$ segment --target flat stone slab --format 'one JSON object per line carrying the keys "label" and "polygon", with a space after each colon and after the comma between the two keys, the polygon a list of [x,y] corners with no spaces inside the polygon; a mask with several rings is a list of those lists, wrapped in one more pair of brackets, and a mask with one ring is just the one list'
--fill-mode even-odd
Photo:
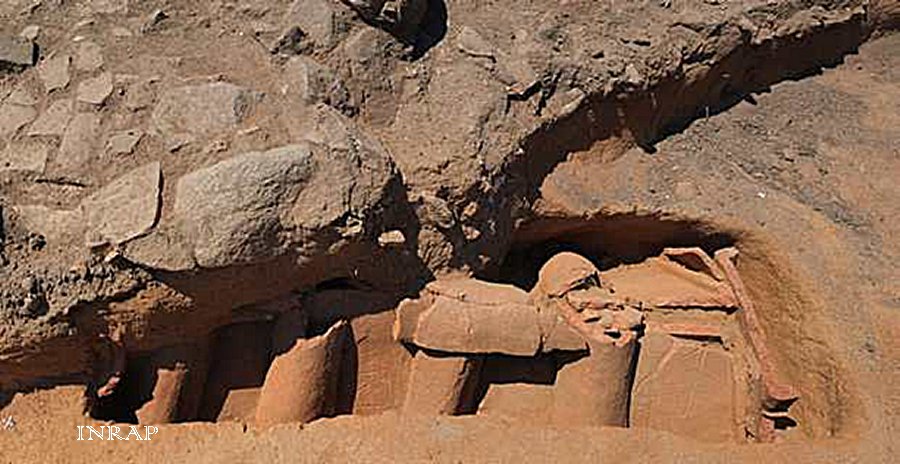
{"label": "flat stone slab", "polygon": [[15,133],[23,127],[35,119],[37,112],[32,106],[24,106],[6,102],[0,105],[0,137],[5,137]]}
{"label": "flat stone slab", "polygon": [[[427,290],[433,294],[433,303],[418,315],[414,330],[399,330],[409,333],[409,341],[420,347],[451,353],[498,353],[523,356],[534,356],[540,349],[542,336],[536,307],[527,303],[528,299],[527,293],[513,286],[489,283],[473,279],[448,279],[430,283]],[[399,320],[412,319],[398,313]],[[400,310],[410,310],[410,305],[402,305]]]}
{"label": "flat stone slab", "polygon": [[150,231],[156,223],[160,204],[161,171],[159,162],[153,162],[125,174],[85,199],[82,204],[88,229],[86,233],[86,241],[89,246],[105,243],[118,244],[140,236]]}
{"label": "flat stone slab", "polygon": [[638,363],[631,405],[631,426],[638,428],[651,428],[688,436],[698,440],[710,442],[733,442],[738,438],[737,388],[733,362],[728,352],[719,344],[677,339],[661,333],[648,334],[642,342],[642,351]]}
{"label": "flat stone slab", "polygon": [[617,297],[629,301],[657,307],[679,308],[694,307],[737,308],[737,303],[734,294],[728,283],[717,280],[712,276],[711,271],[690,269],[683,264],[666,256],[650,258],[639,264],[621,266],[601,273],[601,281],[613,288]]}
{"label": "flat stone slab", "polygon": [[102,105],[112,93],[113,89],[113,77],[111,73],[105,72],[94,78],[85,80],[79,84],[77,91],[77,97],[78,101],[98,106]]}
{"label": "flat stone slab", "polygon": [[189,86],[171,89],[162,94],[152,116],[153,125],[159,132],[168,137],[180,134],[206,135],[235,128],[244,118],[249,109],[251,97],[248,91],[231,83],[218,82],[207,84]]}
{"label": "flat stone slab", "polygon": [[41,173],[45,170],[48,156],[50,149],[45,143],[33,142],[22,142],[12,143],[4,150],[0,154],[0,171],[24,171]]}
{"label": "flat stone slab", "polygon": [[66,55],[58,55],[44,61],[38,68],[38,74],[44,86],[46,92],[49,93],[55,90],[66,88],[69,84],[70,80],[70,74],[69,70],[72,60],[70,56]]}
{"label": "flat stone slab", "polygon": [[64,99],[53,102],[37,119],[31,126],[28,131],[28,135],[35,136],[60,136],[64,134],[69,122],[73,116],[74,110],[74,102],[70,99]]}

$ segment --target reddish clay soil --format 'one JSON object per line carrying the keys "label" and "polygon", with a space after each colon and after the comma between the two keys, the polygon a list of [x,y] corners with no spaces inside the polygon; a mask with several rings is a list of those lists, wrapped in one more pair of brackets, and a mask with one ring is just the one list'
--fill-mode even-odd
{"label": "reddish clay soil", "polygon": [[[900,219],[900,49],[900,4],[892,1],[615,1],[273,0],[136,1],[126,0],[11,0],[0,5],[0,462],[761,462],[891,462],[900,449],[900,244],[894,238]],[[111,426],[130,440],[108,439]]]}

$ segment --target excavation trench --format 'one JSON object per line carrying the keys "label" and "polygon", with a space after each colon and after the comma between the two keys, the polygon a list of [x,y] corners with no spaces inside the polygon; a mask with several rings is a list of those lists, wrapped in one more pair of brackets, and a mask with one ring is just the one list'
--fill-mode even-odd
{"label": "excavation trench", "polygon": [[[641,215],[600,216],[595,218],[531,218],[529,223],[516,224],[540,197],[541,182],[566,156],[581,153],[615,159],[634,144],[651,151],[653,144],[699,117],[725,110],[735,102],[780,80],[798,78],[839,62],[868,36],[864,16],[854,14],[846,21],[825,25],[799,37],[779,37],[761,44],[742,43],[710,66],[684,70],[647,90],[619,89],[590,97],[569,115],[532,133],[522,144],[522,153],[503,168],[496,192],[469,191],[464,199],[488,205],[479,215],[497,215],[496,233],[474,243],[477,250],[458,250],[454,266],[476,268],[477,254],[496,259],[470,279],[473,286],[502,285],[501,294],[527,295],[539,287],[541,270],[553,258],[565,252],[583,257],[599,271],[599,287],[620,278],[633,298],[616,304],[642,312],[642,322],[603,347],[575,343],[550,349],[543,332],[530,355],[509,347],[490,325],[482,339],[466,338],[464,324],[425,341],[398,333],[404,301],[424,306],[415,315],[438,313],[423,300],[449,298],[448,308],[464,308],[474,302],[414,284],[381,292],[375,286],[357,286],[347,269],[361,262],[364,274],[377,275],[382,263],[358,249],[358,262],[301,273],[287,260],[240,270],[225,269],[202,275],[160,276],[162,281],[204,305],[202,328],[162,336],[147,346],[124,348],[117,339],[109,340],[110,353],[83,382],[90,415],[99,420],[155,424],[197,421],[240,421],[262,427],[279,423],[300,423],[343,414],[369,415],[397,409],[407,414],[498,415],[536,424],[579,424],[661,429],[701,440],[736,443],[810,439],[847,435],[863,421],[847,370],[829,349],[827,330],[817,318],[823,307],[795,278],[791,264],[762,238],[744,231],[726,230],[708,223]],[[729,304],[656,299],[657,265],[669,266],[674,274],[722,290],[740,301]],[[718,254],[730,248],[740,253],[732,262],[744,287],[739,289],[723,268],[732,257]],[[620,364],[612,375],[595,366],[604,350]],[[272,285],[255,293],[247,291],[271,276]],[[506,306],[487,295],[484,307]],[[312,290],[297,294],[297,278]],[[408,258],[387,261],[398,267],[410,264]],[[515,304],[524,307],[533,301],[522,296]],[[609,395],[612,382],[621,387]],[[792,393],[777,391],[788,384]]]}
{"label": "excavation trench", "polygon": [[[615,276],[619,269],[640,265],[674,248],[695,247],[712,257],[720,250],[738,249],[734,263],[768,352],[775,375],[795,389],[798,399],[790,406],[791,416],[773,417],[777,434],[786,433],[795,439],[846,436],[856,433],[864,419],[848,368],[835,356],[829,346],[833,337],[823,319],[827,309],[809,288],[804,287],[791,264],[770,242],[753,232],[728,228],[707,222],[668,218],[662,215],[614,214],[587,220],[582,218],[557,218],[537,219],[522,226],[517,232],[499,270],[483,275],[487,279],[531,289],[536,285],[539,269],[549,258],[562,252],[574,252],[589,259],[600,271],[600,276]],[[696,311],[681,307],[687,311],[671,310],[649,315],[660,319],[647,319],[632,395],[631,420],[657,427],[668,428],[677,433],[686,431],[663,420],[650,419],[653,403],[672,400],[655,399],[648,389],[649,366],[658,366],[660,346],[658,338],[650,338],[654,324],[707,324],[714,310]],[[740,329],[738,337],[720,339],[734,362],[732,369],[760,369],[746,330]],[[672,331],[674,338],[688,350],[698,350],[716,344],[717,335],[700,331],[693,333]],[[723,317],[742,327],[747,307],[742,305],[733,312],[728,310]],[[737,376],[732,385],[737,389],[731,406],[738,407],[742,400],[739,390],[748,384],[747,377]],[[714,403],[717,394],[688,379],[677,380],[706,392]],[[687,429],[687,434],[706,434],[695,420]],[[665,284],[652,277],[644,282],[648,289]],[[679,394],[676,390],[661,390],[662,394]],[[702,423],[704,413],[698,412],[698,420]]]}
{"label": "excavation trench", "polygon": [[[847,434],[859,420],[856,397],[840,364],[833,357],[815,319],[816,305],[793,280],[791,267],[753,236],[698,221],[673,220],[657,216],[619,215],[586,219],[547,219],[522,226],[497,272],[473,277],[442,277],[402,302],[371,289],[352,288],[345,280],[331,280],[306,294],[247,309],[203,339],[145,351],[128,351],[96,371],[85,392],[93,419],[146,424],[237,421],[260,427],[283,423],[301,423],[345,414],[370,415],[394,410],[409,415],[459,415],[501,417],[538,426],[596,425],[664,430],[703,441],[738,443],[802,440]],[[562,301],[545,292],[549,265],[562,257],[579,257],[599,272],[594,279],[573,287]],[[548,330],[540,309],[557,304],[579,304],[596,314],[564,330],[559,319]],[[598,335],[581,326],[640,313],[640,322]],[[535,319],[542,333],[536,340],[528,337]]]}

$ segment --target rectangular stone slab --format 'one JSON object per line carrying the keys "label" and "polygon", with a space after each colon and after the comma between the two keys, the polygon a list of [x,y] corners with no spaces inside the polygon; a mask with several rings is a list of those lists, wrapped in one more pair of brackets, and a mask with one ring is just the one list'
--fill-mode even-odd
{"label": "rectangular stone slab", "polygon": [[589,342],[591,355],[562,366],[557,374],[554,395],[553,422],[559,424],[589,426],[611,426],[624,427],[628,426],[628,408],[632,377],[631,369],[636,350],[636,341],[632,339],[623,346],[593,341]]}
{"label": "rectangular stone slab", "polygon": [[374,414],[401,407],[405,396],[411,360],[413,356],[404,346],[393,339],[391,331],[395,316],[391,311],[359,317],[351,321],[356,350],[356,387],[353,413],[362,415]]}
{"label": "rectangular stone slab", "polygon": [[342,321],[334,325],[323,335],[314,338],[297,340],[290,349],[275,358],[267,374],[259,396],[255,414],[256,423],[263,426],[291,422],[305,423],[321,417],[333,414],[337,398],[337,391],[339,376],[349,333],[347,323]]}
{"label": "rectangular stone slab", "polygon": [[533,356],[540,350],[541,334],[535,307],[521,304],[477,305],[442,296],[437,296],[433,305],[420,316],[413,341],[418,346],[444,352],[459,353],[497,353],[524,356]]}
{"label": "rectangular stone slab", "polygon": [[663,333],[648,333],[641,341],[641,351],[631,403],[631,427],[636,428],[649,428],[668,431],[706,442],[736,442],[739,427],[736,408],[736,389],[733,362],[730,355],[721,344],[679,339]]}
{"label": "rectangular stone slab", "polygon": [[443,415],[457,414],[472,407],[470,403],[482,364],[481,358],[468,358],[459,356],[435,357],[421,351],[416,354],[411,363],[410,376],[403,408],[404,414]]}

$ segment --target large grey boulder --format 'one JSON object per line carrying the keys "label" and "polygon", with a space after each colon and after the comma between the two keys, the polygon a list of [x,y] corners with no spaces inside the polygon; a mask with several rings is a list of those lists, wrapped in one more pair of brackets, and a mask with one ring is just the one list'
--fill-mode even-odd
{"label": "large grey boulder", "polygon": [[278,148],[262,153],[249,153],[240,155],[186,175],[178,181],[174,210],[178,229],[192,244],[194,258],[200,267],[219,267],[238,262],[250,262],[280,247],[280,237],[286,225],[286,216],[291,203],[312,175],[314,168],[310,146],[306,143]]}
{"label": "large grey boulder", "polygon": [[127,258],[146,267],[172,271],[181,271],[199,268],[220,268],[258,263],[287,254],[296,254],[300,263],[338,251],[336,245],[369,238],[375,244],[378,235],[376,210],[384,206],[397,174],[391,159],[378,144],[357,131],[351,122],[324,105],[319,105],[299,142],[266,151],[241,154],[189,173],[177,181],[172,214],[158,231],[129,245],[125,251]]}

